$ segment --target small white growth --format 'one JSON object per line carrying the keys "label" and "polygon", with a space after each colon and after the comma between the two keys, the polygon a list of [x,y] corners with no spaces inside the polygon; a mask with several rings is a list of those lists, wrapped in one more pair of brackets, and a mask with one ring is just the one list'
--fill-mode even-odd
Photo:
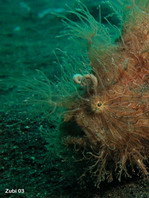
{"label": "small white growth", "polygon": [[81,84],[82,78],[83,76],[80,74],[75,74],[73,77],[73,81],[77,84]]}
{"label": "small white growth", "polygon": [[90,80],[94,88],[96,88],[98,85],[98,81],[96,77],[92,74],[87,74],[83,76],[80,74],[76,74],[73,76],[73,80],[76,84],[80,84],[82,86],[86,86],[89,84],[84,81],[86,80]]}

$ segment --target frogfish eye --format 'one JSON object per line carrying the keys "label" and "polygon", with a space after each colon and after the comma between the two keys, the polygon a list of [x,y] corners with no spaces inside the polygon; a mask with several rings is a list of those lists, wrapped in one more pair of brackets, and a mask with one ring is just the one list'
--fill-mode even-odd
{"label": "frogfish eye", "polygon": [[90,107],[92,112],[96,113],[100,113],[104,111],[105,107],[104,101],[103,101],[97,96],[95,96],[91,98],[90,101]]}
{"label": "frogfish eye", "polygon": [[99,101],[97,104],[98,107],[101,107],[102,105],[101,101],[100,103]]}

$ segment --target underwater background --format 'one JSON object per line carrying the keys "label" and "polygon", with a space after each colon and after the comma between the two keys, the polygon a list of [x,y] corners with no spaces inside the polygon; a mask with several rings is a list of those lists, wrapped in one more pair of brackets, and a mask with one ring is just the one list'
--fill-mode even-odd
{"label": "underwater background", "polygon": [[[70,8],[74,9],[77,3],[75,0],[61,0],[57,1],[51,0],[1,0],[0,3],[0,94],[0,142],[0,197],[25,198],[88,198],[149,198],[149,180],[141,178],[136,175],[129,179],[124,179],[122,182],[114,181],[112,183],[102,182],[100,188],[96,189],[89,177],[80,183],[80,176],[85,165],[81,160],[77,160],[76,153],[63,144],[62,137],[67,131],[72,130],[72,124],[66,126],[62,124],[62,119],[63,111],[52,108],[45,101],[48,94],[49,88],[46,84],[49,78],[52,89],[58,87],[58,79],[63,77],[67,78],[76,72],[85,69],[76,60],[82,60],[79,62],[89,62],[84,51],[85,42],[78,46],[77,42],[73,40],[63,22],[63,18],[67,17],[77,23],[77,18],[68,12]],[[109,22],[121,30],[123,25],[116,13],[114,14],[109,2],[114,4],[121,14],[121,7],[118,8],[117,1],[92,0],[82,0],[81,2],[85,4],[92,15],[98,20],[99,14],[99,3],[101,7],[101,23],[105,24],[114,42],[119,39],[121,32],[117,33],[107,23],[104,17],[109,17]],[[65,87],[72,92],[69,84],[63,86]],[[61,63],[68,65],[63,69]],[[78,130],[74,125],[73,130]],[[42,97],[37,96],[39,92]]]}

